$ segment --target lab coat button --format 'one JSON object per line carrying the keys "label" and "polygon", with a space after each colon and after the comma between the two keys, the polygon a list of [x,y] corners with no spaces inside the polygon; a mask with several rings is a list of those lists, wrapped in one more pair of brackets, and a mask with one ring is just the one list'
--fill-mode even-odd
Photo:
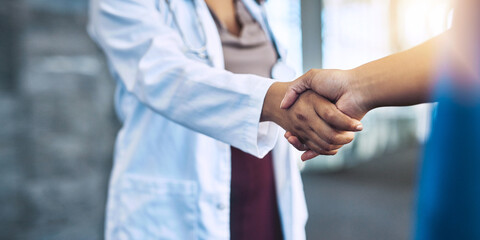
{"label": "lab coat button", "polygon": [[217,209],[220,210],[224,210],[226,208],[225,204],[220,203],[218,204],[217,205]]}

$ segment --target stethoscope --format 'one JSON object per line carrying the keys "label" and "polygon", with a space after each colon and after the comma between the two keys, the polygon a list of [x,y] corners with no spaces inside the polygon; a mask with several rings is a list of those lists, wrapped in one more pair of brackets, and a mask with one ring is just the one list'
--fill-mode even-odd
{"label": "stethoscope", "polygon": [[[278,57],[277,61],[272,68],[271,73],[271,77],[274,79],[284,81],[289,81],[294,79],[296,75],[295,70],[287,65],[285,61],[280,54],[278,45],[273,35],[273,32],[267,18],[266,9],[263,0],[259,3],[260,5],[263,19],[270,38],[274,46],[276,53]],[[171,0],[165,0],[168,6],[168,8],[173,17],[173,21],[179,30],[179,33],[186,48],[186,52],[191,53],[197,56],[202,59],[210,60],[210,58],[207,49],[207,38],[204,26],[202,21],[200,20],[197,8],[195,5],[195,0],[192,0],[194,5],[196,17],[202,30],[203,45],[199,47],[195,47],[189,42],[181,28],[177,17],[171,6]]]}

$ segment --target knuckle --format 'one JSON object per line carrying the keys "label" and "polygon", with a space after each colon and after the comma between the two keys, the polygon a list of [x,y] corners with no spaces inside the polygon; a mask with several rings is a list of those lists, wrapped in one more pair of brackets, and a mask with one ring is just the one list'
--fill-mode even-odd
{"label": "knuckle", "polygon": [[325,150],[323,154],[326,155],[332,156],[337,154],[338,152],[338,150]]}
{"label": "knuckle", "polygon": [[324,142],[318,145],[321,147],[322,151],[328,151],[328,150],[330,147],[332,145]]}
{"label": "knuckle", "polygon": [[315,76],[316,75],[318,70],[314,69],[310,69],[306,74],[307,77],[305,79],[306,83],[309,85],[311,84],[312,80]]}
{"label": "knuckle", "polygon": [[324,149],[319,147],[314,147],[316,148],[311,148],[311,150],[315,151],[317,153],[321,153],[325,151]]}
{"label": "knuckle", "polygon": [[331,151],[332,151],[336,149],[336,147],[334,145],[330,144],[326,147],[326,149],[324,150]]}
{"label": "knuckle", "polygon": [[324,113],[324,117],[327,122],[330,122],[334,120],[335,116],[334,111],[332,109],[328,108],[329,109],[326,109]]}
{"label": "knuckle", "polygon": [[307,121],[307,117],[303,114],[301,113],[297,113],[296,116],[297,119],[301,121]]}
{"label": "knuckle", "polygon": [[337,134],[333,134],[331,138],[332,138],[332,144],[342,144],[343,140],[342,136],[340,134],[336,133]]}
{"label": "knuckle", "polygon": [[325,135],[325,139],[324,140],[329,144],[335,144],[336,142],[336,135],[332,133],[328,133]]}
{"label": "knuckle", "polygon": [[316,152],[318,152],[322,151],[322,148],[318,147],[315,143],[314,145],[313,142],[309,141],[307,143],[306,141],[306,146],[310,149]]}
{"label": "knuckle", "polygon": [[306,74],[309,76],[311,76],[315,74],[315,69],[309,69]]}
{"label": "knuckle", "polygon": [[347,141],[347,143],[351,143],[354,139],[354,135],[348,135],[346,139]]}
{"label": "knuckle", "polygon": [[295,142],[295,147],[299,149],[300,150],[306,147],[305,146],[302,142],[300,142],[299,140]]}

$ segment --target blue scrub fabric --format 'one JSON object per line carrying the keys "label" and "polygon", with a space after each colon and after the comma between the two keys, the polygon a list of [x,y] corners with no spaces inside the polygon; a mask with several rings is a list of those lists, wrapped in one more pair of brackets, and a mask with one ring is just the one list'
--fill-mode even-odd
{"label": "blue scrub fabric", "polygon": [[[465,69],[460,70],[456,65],[447,59],[440,67],[438,80],[435,95],[438,105],[434,113],[431,135],[424,151],[424,157],[421,169],[418,193],[415,239],[420,240],[476,240],[480,239],[480,80],[478,76],[466,74]],[[480,52],[477,47],[476,54],[475,58],[480,59]],[[480,73],[480,66],[473,66],[477,73]]]}

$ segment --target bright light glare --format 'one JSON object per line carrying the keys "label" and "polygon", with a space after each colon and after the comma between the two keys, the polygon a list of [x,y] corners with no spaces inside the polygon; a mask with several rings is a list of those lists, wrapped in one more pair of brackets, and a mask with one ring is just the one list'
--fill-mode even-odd
{"label": "bright light glare", "polygon": [[418,44],[428,39],[445,31],[448,26],[448,15],[451,8],[450,0],[404,0],[399,4],[398,15],[399,16],[397,29],[400,31],[398,35],[401,39],[403,47],[410,47]]}

